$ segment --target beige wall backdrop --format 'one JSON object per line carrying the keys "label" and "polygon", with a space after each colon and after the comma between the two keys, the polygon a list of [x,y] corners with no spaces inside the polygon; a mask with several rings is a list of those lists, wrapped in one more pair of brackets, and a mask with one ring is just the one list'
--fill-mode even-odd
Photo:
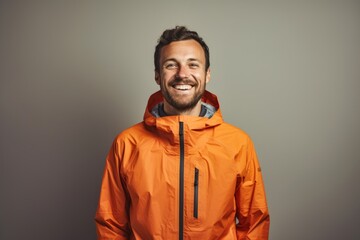
{"label": "beige wall backdrop", "polygon": [[212,76],[208,89],[218,95],[225,120],[243,129],[252,136],[262,165],[271,215],[271,240],[300,240],[359,239],[360,192],[360,125],[360,2],[348,0],[330,1],[270,1],[144,1],[20,1],[0,0],[0,9],[0,236],[2,240],[34,239],[38,240],[95,239],[94,215],[97,203],[105,157],[112,141],[117,133],[141,120],[148,96],[159,88],[154,82],[153,63],[153,52],[158,38],[164,29],[184,24],[202,35],[210,47]]}

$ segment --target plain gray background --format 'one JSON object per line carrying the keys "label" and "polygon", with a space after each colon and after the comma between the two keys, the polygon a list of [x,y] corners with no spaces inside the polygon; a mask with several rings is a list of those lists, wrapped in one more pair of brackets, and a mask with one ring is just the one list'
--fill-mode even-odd
{"label": "plain gray background", "polygon": [[163,30],[179,25],[185,25],[198,32],[210,46],[212,78],[207,88],[218,95],[225,120],[243,129],[252,136],[262,165],[271,217],[271,240],[338,239],[359,239],[360,189],[358,184],[360,165],[360,2],[347,0],[331,1],[144,1],[8,1],[0,0],[0,108],[1,112],[0,139],[0,240],[35,239],[96,239],[94,218],[106,154],[114,137],[122,130],[142,120],[148,96],[159,88],[154,82],[153,55],[156,42]]}

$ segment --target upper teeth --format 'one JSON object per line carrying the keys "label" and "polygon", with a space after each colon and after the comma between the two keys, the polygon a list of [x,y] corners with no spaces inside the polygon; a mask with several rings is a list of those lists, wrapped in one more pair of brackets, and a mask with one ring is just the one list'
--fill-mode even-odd
{"label": "upper teeth", "polygon": [[191,89],[191,85],[175,85],[174,87],[179,90],[187,90]]}

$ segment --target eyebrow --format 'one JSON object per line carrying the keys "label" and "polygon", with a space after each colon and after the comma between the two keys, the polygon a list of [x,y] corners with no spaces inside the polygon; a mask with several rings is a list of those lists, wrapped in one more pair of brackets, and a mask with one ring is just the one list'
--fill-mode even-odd
{"label": "eyebrow", "polygon": [[170,59],[166,59],[163,63],[165,63],[169,61],[173,61],[176,62],[176,59],[174,58],[168,58]]}
{"label": "eyebrow", "polygon": [[194,58],[190,58],[186,61],[193,61],[202,62],[198,59]]}
{"label": "eyebrow", "polygon": [[[191,58],[187,59],[187,62],[193,62],[191,61],[202,62],[198,59],[194,58]],[[168,58],[170,59],[166,59],[163,63],[165,63],[169,61],[179,62],[174,58]]]}

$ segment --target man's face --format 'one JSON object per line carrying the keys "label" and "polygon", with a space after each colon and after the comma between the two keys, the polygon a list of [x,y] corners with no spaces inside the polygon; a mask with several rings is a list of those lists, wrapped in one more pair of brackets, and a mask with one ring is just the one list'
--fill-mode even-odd
{"label": "man's face", "polygon": [[165,99],[164,104],[165,111],[168,113],[179,113],[190,112],[194,109],[200,110],[200,100],[205,90],[206,84],[210,79],[210,70],[205,70],[205,54],[200,44],[194,40],[186,40],[182,41],[175,41],[163,47],[160,53],[160,71],[155,73],[155,80],[160,86],[162,94]]}

